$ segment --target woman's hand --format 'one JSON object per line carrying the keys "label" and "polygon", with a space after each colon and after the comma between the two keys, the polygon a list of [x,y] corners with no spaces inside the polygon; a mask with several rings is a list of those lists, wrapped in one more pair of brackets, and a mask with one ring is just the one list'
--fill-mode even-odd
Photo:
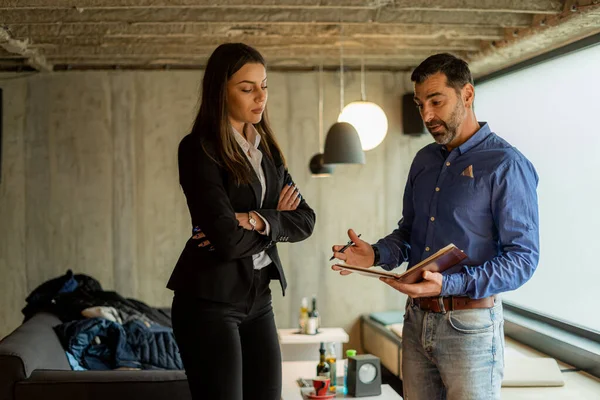
{"label": "woman's hand", "polygon": [[205,247],[209,245],[210,245],[209,251],[210,250],[214,250],[214,248],[201,230],[199,226],[195,226],[193,229],[194,236],[193,234],[192,239],[200,241],[199,242],[198,247]]}
{"label": "woman's hand", "polygon": [[302,198],[296,186],[290,183],[284,187],[280,194],[277,210],[282,211],[291,211],[296,210]]}

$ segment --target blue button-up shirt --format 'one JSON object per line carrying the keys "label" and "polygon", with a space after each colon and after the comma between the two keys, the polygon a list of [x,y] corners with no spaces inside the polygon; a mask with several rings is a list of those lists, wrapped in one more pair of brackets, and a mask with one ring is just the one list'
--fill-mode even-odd
{"label": "blue button-up shirt", "polygon": [[468,296],[472,298],[482,298],[502,292],[516,289],[525,283],[535,271],[539,258],[539,232],[537,196],[536,192],[538,177],[533,165],[516,149],[491,131],[487,123],[481,122],[479,130],[462,145],[448,153],[445,146],[433,143],[420,150],[413,161],[404,193],[402,218],[398,224],[398,228],[375,244],[380,252],[380,265],[388,271],[408,260],[408,269],[450,243],[463,250],[468,257],[463,263],[444,272],[442,295]]}

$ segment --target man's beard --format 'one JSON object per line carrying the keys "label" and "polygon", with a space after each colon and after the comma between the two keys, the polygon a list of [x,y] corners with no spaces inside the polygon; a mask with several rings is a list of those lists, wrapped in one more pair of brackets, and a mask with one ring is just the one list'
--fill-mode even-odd
{"label": "man's beard", "polygon": [[[440,119],[433,120],[425,125],[437,144],[446,145],[452,142],[457,135],[458,129],[464,118],[465,108],[460,100],[456,105],[449,118],[448,123]],[[431,127],[441,126],[443,129],[433,132],[431,131]]]}

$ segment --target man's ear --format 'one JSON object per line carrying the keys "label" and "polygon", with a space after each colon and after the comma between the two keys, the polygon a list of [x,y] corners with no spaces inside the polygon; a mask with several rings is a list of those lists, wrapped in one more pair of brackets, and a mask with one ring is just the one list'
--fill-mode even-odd
{"label": "man's ear", "polygon": [[470,83],[468,83],[461,89],[463,101],[465,105],[466,108],[471,108],[474,100],[474,86]]}

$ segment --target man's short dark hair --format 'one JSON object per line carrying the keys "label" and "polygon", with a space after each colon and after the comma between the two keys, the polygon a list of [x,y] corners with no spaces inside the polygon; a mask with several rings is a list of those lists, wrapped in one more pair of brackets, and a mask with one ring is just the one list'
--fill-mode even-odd
{"label": "man's short dark hair", "polygon": [[431,76],[439,72],[443,73],[447,78],[447,86],[453,88],[458,92],[463,88],[465,84],[469,83],[473,84],[473,79],[467,63],[463,60],[448,53],[440,53],[429,57],[425,60],[412,72],[411,81],[417,83],[421,83]]}

